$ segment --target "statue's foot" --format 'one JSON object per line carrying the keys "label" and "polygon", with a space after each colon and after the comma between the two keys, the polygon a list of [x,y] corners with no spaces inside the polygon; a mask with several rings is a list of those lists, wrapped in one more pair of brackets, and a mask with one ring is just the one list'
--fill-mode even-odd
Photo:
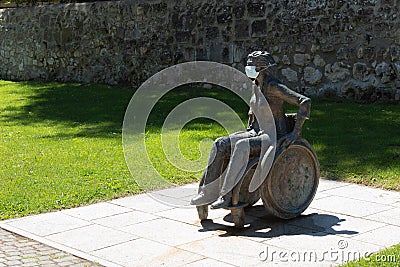
{"label": "statue's foot", "polygon": [[223,208],[227,207],[231,205],[232,197],[228,196],[221,196],[211,205],[211,209],[216,209]]}
{"label": "statue's foot", "polygon": [[190,203],[192,205],[200,206],[201,205],[208,205],[212,203],[215,199],[216,198],[211,199],[207,196],[206,195],[204,191],[200,191],[198,195],[193,198]]}

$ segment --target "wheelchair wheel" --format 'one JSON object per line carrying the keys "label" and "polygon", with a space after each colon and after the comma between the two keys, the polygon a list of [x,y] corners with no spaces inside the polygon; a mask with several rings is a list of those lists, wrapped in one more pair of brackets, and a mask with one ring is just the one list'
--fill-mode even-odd
{"label": "wheelchair wheel", "polygon": [[320,174],[319,163],[315,152],[311,145],[303,138],[299,138],[286,149],[277,151],[273,165],[264,183],[260,186],[261,196],[264,206],[271,215],[284,219],[288,219],[296,217],[302,213],[310,204],[314,197],[318,186]]}

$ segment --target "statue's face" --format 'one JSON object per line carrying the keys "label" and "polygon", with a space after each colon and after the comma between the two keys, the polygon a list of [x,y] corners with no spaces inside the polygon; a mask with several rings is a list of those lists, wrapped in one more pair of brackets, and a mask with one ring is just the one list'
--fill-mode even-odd
{"label": "statue's face", "polygon": [[258,72],[259,72],[267,66],[260,66],[263,64],[258,64],[260,63],[256,61],[258,60],[252,57],[248,57],[247,62],[247,66],[255,66],[255,70]]}
{"label": "statue's face", "polygon": [[249,57],[247,61],[247,64],[245,68],[246,75],[251,79],[256,79],[258,77],[259,73],[259,68],[253,63],[255,63],[252,57]]}
{"label": "statue's face", "polygon": [[246,74],[249,78],[253,79],[257,79],[257,77],[261,74],[259,73],[264,73],[261,75],[265,75],[267,74],[266,71],[267,67],[262,64],[259,64],[261,63],[256,61],[258,60],[252,57],[248,57],[247,62],[247,64],[245,68]]}
{"label": "statue's face", "polygon": [[259,72],[256,71],[256,66],[252,65],[247,65],[245,68],[246,75],[251,79],[256,79],[258,77],[259,73]]}

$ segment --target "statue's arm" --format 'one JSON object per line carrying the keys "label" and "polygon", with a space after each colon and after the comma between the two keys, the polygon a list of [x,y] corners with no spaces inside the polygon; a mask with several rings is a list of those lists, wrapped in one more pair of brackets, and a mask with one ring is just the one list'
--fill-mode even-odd
{"label": "statue's arm", "polygon": [[280,83],[275,83],[274,86],[278,89],[277,92],[280,98],[292,105],[298,106],[297,116],[293,131],[291,134],[293,138],[297,138],[301,135],[302,127],[306,119],[309,119],[310,115],[311,103],[311,99],[294,91],[290,89],[286,86]]}

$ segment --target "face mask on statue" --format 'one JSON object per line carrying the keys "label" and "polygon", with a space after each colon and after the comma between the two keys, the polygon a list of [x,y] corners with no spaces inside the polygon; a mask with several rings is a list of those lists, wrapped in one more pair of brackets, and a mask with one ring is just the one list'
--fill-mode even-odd
{"label": "face mask on statue", "polygon": [[246,66],[245,69],[246,74],[248,77],[252,79],[256,79],[259,74],[260,73],[256,71],[256,66]]}

